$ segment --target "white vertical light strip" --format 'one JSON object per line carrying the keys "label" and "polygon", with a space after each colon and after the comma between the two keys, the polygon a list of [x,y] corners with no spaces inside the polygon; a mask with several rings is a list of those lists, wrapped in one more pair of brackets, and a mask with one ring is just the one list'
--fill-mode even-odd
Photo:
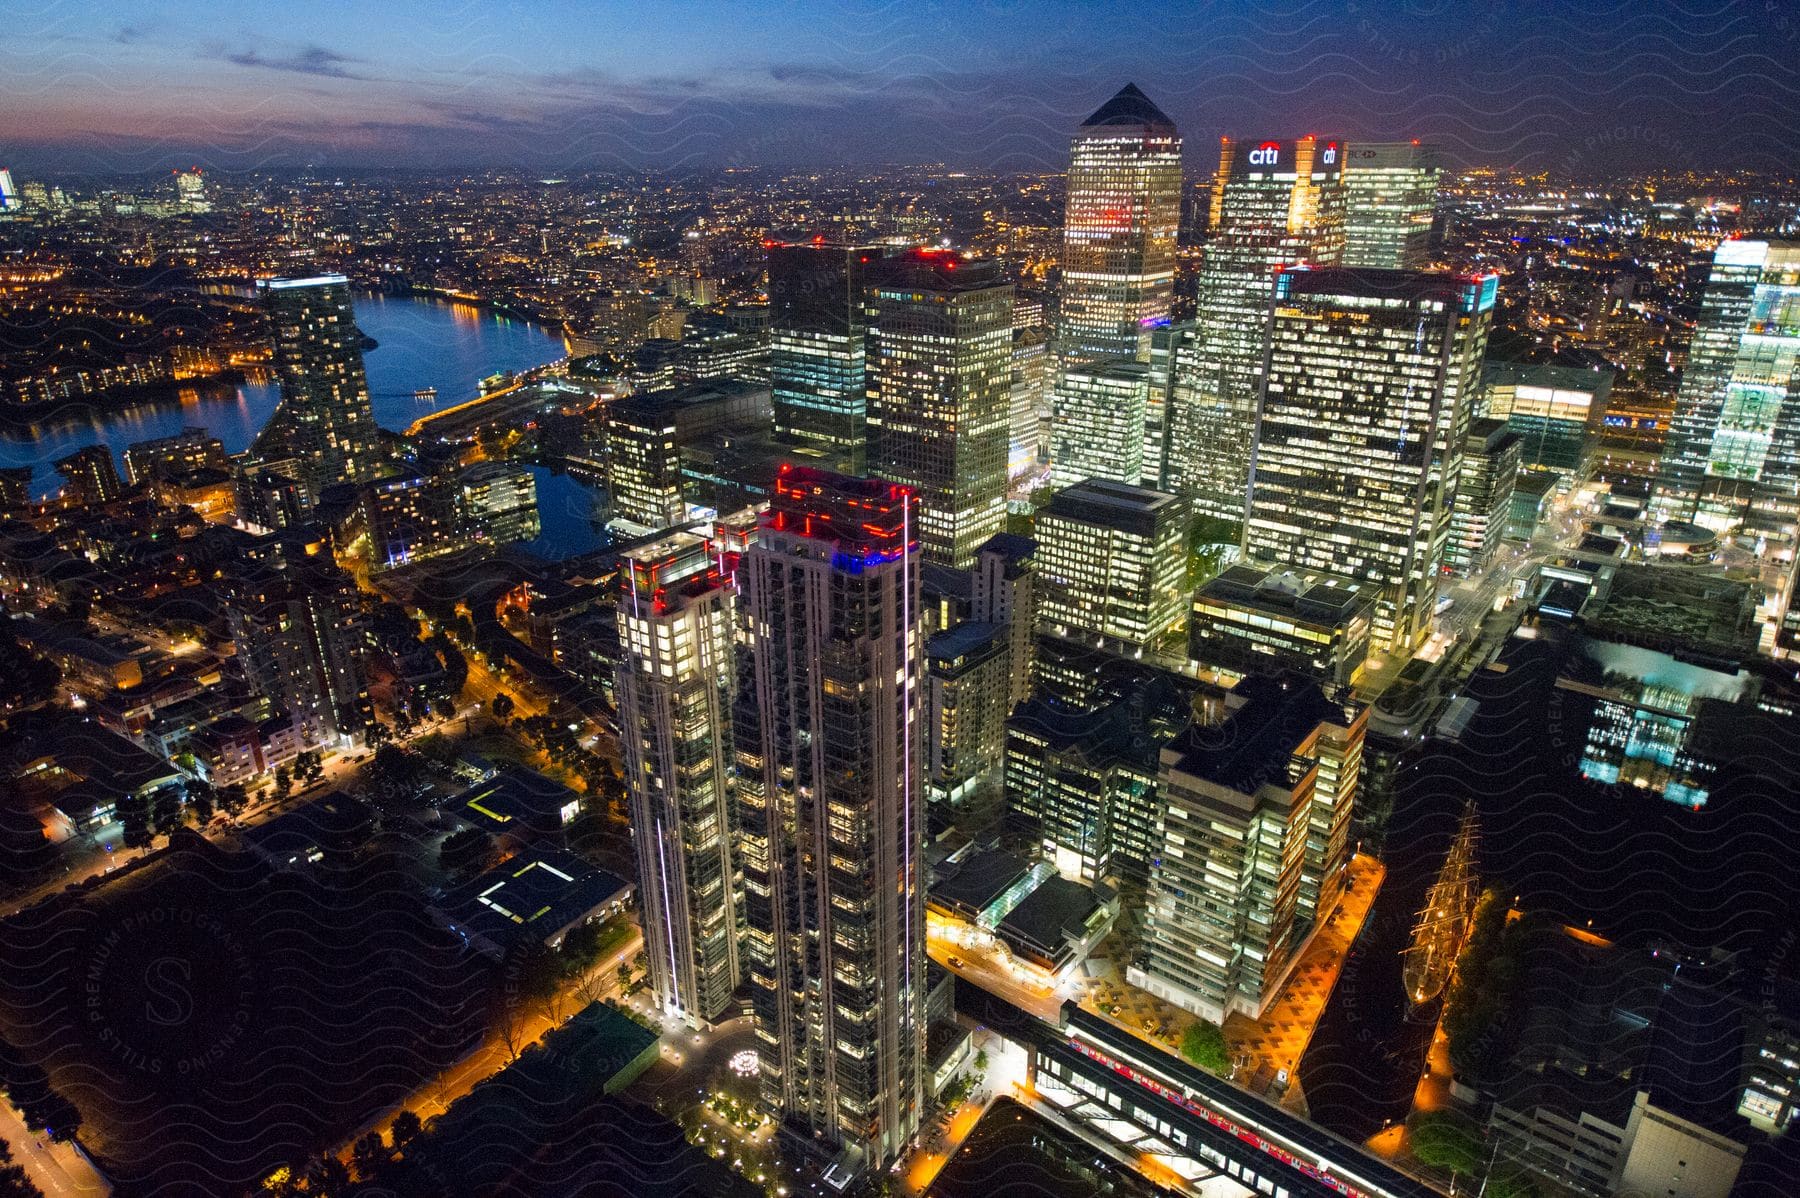
{"label": "white vertical light strip", "polygon": [[[910,501],[912,497],[909,492],[902,499],[903,529],[901,578],[903,623],[901,634],[903,677],[903,752],[902,775],[904,855],[905,947],[907,1008],[913,1043],[911,1057],[915,1060],[922,1047],[918,1042],[920,1030],[916,1025],[917,998],[914,989],[912,944],[913,860],[911,821],[913,752],[911,746],[913,667],[910,644],[912,635],[909,568],[910,560]],[[914,1104],[918,1101],[915,1076]]]}
{"label": "white vertical light strip", "polygon": [[669,959],[671,986],[669,1001],[679,1009],[681,1005],[679,999],[680,979],[676,964],[674,941],[674,926],[669,901],[669,888],[662,821],[659,817],[656,821],[656,833],[660,883],[660,894],[665,920],[664,926]]}

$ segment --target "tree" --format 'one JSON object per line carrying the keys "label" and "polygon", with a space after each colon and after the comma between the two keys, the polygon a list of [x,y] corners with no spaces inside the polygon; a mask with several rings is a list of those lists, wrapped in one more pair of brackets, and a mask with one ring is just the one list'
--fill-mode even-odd
{"label": "tree", "polygon": [[373,749],[377,749],[390,743],[393,735],[387,725],[378,719],[370,719],[364,729],[365,744]]}
{"label": "tree", "polygon": [[246,790],[242,783],[233,783],[216,790],[216,800],[220,808],[234,816],[243,810],[248,800]]}
{"label": "tree", "polygon": [[431,705],[433,713],[441,720],[448,720],[456,714],[456,705],[451,698],[441,696],[432,700]]}
{"label": "tree", "polygon": [[1480,1168],[1483,1154],[1480,1128],[1466,1117],[1450,1111],[1421,1114],[1410,1126],[1408,1141],[1412,1155],[1422,1163],[1470,1177]]}
{"label": "tree", "polygon": [[306,1170],[306,1194],[318,1195],[322,1198],[349,1198],[352,1182],[349,1168],[337,1156],[325,1155],[313,1161]]}
{"label": "tree", "polygon": [[489,704],[491,714],[498,720],[503,722],[510,718],[516,707],[514,700],[504,692],[499,692],[494,695]]}
{"label": "tree", "polygon": [[287,767],[283,766],[276,769],[274,783],[277,798],[286,798],[293,788],[293,778]]}
{"label": "tree", "polygon": [[151,803],[148,796],[134,791],[120,797],[115,804],[115,814],[122,827],[122,837],[124,845],[129,848],[148,847],[153,840]]}
{"label": "tree", "polygon": [[196,779],[188,782],[186,788],[188,802],[195,815],[197,822],[203,826],[211,821],[215,813],[217,802],[217,793],[214,787],[208,782]]}
{"label": "tree", "polygon": [[391,1160],[390,1151],[378,1131],[371,1131],[356,1140],[352,1147],[352,1159],[357,1177],[364,1181],[372,1180],[380,1175]]}
{"label": "tree", "polygon": [[422,1124],[418,1115],[408,1110],[403,1110],[395,1116],[391,1126],[390,1133],[395,1150],[402,1150],[419,1135],[422,1129]]}
{"label": "tree", "polygon": [[1226,1043],[1220,1026],[1204,1020],[1199,1020],[1189,1026],[1183,1034],[1180,1047],[1182,1055],[1193,1064],[1216,1074],[1224,1074],[1230,1066]]}
{"label": "tree", "polygon": [[471,868],[485,861],[493,850],[493,840],[490,834],[478,827],[469,827],[452,834],[441,843],[439,853],[439,865],[445,872],[452,873]]}

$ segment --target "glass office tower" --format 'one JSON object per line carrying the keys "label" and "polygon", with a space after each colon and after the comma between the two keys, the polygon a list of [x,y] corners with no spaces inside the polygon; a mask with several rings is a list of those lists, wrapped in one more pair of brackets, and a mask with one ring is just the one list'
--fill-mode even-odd
{"label": "glass office tower", "polygon": [[1343,266],[1415,270],[1426,267],[1440,170],[1435,149],[1412,141],[1391,143],[1352,143],[1347,147],[1343,173],[1345,212]]}
{"label": "glass office tower", "polygon": [[1497,278],[1341,268],[1281,270],[1269,323],[1270,350],[1257,423],[1244,551],[1259,562],[1335,574],[1377,592],[1373,649],[1411,653],[1428,632],[1446,553],[1472,403],[1495,301]]}
{"label": "glass office tower", "polygon": [[868,266],[870,471],[913,489],[919,505],[918,536],[926,559],[960,569],[972,566],[977,549],[1005,525],[1011,383],[1013,289],[994,260],[968,260],[948,251],[915,250]]}
{"label": "glass office tower", "polygon": [[1179,361],[1169,436],[1168,487],[1194,497],[1200,512],[1235,521],[1243,519],[1246,474],[1255,409],[1266,346],[1268,309],[1276,269],[1293,263],[1336,264],[1343,249],[1342,147],[1337,141],[1308,137],[1289,141],[1223,141],[1211,197],[1211,232],[1197,285],[1196,343],[1186,362]]}
{"label": "glass office tower", "polygon": [[1182,177],[1181,140],[1173,122],[1134,85],[1128,84],[1083,123],[1072,140],[1063,244],[1059,350],[1063,362],[1076,363],[1111,358],[1147,359],[1149,330],[1168,322],[1171,307]]}
{"label": "glass office tower", "polygon": [[1800,510],[1800,266],[1800,242],[1733,240],[1721,244],[1716,252],[1655,485],[1652,506],[1659,518],[1691,521],[1718,532],[1737,525],[1775,545],[1791,547]]}
{"label": "glass office tower", "polygon": [[821,237],[800,243],[766,242],[769,289],[769,365],[776,435],[784,440],[821,450],[826,459],[853,473],[864,469],[866,456],[865,329],[863,302],[863,273],[867,261],[878,253],[868,247],[829,244]]}

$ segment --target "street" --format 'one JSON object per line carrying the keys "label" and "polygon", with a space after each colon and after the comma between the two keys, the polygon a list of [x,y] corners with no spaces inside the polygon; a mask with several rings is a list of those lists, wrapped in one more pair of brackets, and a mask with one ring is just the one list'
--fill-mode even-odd
{"label": "street", "polygon": [[57,1143],[27,1129],[10,1102],[0,1101],[0,1136],[11,1148],[14,1160],[23,1167],[35,1185],[49,1198],[100,1198],[111,1193],[111,1187],[71,1144]]}

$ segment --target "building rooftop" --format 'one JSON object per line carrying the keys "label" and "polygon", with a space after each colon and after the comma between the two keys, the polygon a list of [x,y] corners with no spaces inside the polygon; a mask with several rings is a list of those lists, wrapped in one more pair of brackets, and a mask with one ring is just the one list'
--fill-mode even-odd
{"label": "building rooftop", "polygon": [[1749,583],[1672,568],[1621,564],[1611,569],[1610,578],[1602,575],[1593,598],[1582,615],[1589,636],[1614,638],[1678,653],[1686,652],[1736,660],[1755,654],[1758,636],[1755,620],[1756,589]]}
{"label": "building rooftop", "polygon": [[1322,722],[1345,723],[1344,708],[1328,699],[1316,683],[1298,674],[1256,675],[1243,679],[1232,691],[1232,698],[1242,700],[1220,724],[1192,726],[1167,749],[1178,756],[1177,769],[1244,794],[1253,794],[1263,783],[1285,781],[1290,760],[1302,741]]}
{"label": "building rooftop", "polygon": [[1041,513],[1085,523],[1119,528],[1143,535],[1151,535],[1159,519],[1166,519],[1182,509],[1183,501],[1173,494],[1104,479],[1088,479],[1058,491]]}
{"label": "building rooftop", "polygon": [[1061,876],[1051,876],[1046,878],[1000,922],[998,930],[1002,936],[1054,953],[1066,939],[1081,939],[1089,921],[1111,896],[1109,891],[1102,892]]}
{"label": "building rooftop", "polygon": [[1237,563],[1227,568],[1200,588],[1199,596],[1290,615],[1296,618],[1327,625],[1336,625],[1373,606],[1374,596],[1320,575],[1260,568]]}
{"label": "building rooftop", "polygon": [[1331,266],[1324,267],[1294,266],[1281,270],[1277,279],[1277,301],[1300,296],[1347,296],[1417,303],[1435,302],[1471,310],[1484,303],[1491,304],[1498,276]]}
{"label": "building rooftop", "polygon": [[1102,768],[1122,760],[1146,770],[1155,770],[1158,743],[1151,735],[1146,704],[1122,697],[1090,711],[1058,704],[1042,695],[1034,695],[1018,707],[1007,721],[1007,728],[1024,731],[1043,739],[1052,749],[1061,752],[1077,751],[1091,764]]}
{"label": "building rooftop", "polygon": [[560,827],[566,807],[577,800],[575,793],[554,780],[522,766],[507,765],[498,770],[494,776],[457,796],[449,805],[457,814],[488,831],[509,834],[526,838]]}
{"label": "building rooftop", "polygon": [[1037,542],[1031,538],[1017,534],[1004,532],[995,535],[981,545],[977,551],[978,555],[993,553],[998,554],[1012,564],[1022,563],[1031,559],[1037,551]]}
{"label": "building rooftop", "polygon": [[445,897],[443,908],[465,928],[502,948],[523,935],[544,941],[590,912],[624,895],[631,884],[569,853],[556,850],[539,850],[520,854],[480,874]]}
{"label": "building rooftop", "polygon": [[1031,863],[1020,855],[1005,851],[974,851],[957,863],[939,866],[937,878],[930,887],[931,901],[954,909],[977,913],[984,910],[1022,880],[1031,870]]}
{"label": "building rooftop", "polygon": [[1164,113],[1134,83],[1128,83],[1083,122],[1081,129],[1124,127],[1142,127],[1150,131],[1172,135],[1176,133],[1175,123]]}
{"label": "building rooftop", "polygon": [[926,644],[927,657],[935,661],[952,662],[1003,643],[1005,630],[1002,626],[980,621],[966,621],[929,639]]}

